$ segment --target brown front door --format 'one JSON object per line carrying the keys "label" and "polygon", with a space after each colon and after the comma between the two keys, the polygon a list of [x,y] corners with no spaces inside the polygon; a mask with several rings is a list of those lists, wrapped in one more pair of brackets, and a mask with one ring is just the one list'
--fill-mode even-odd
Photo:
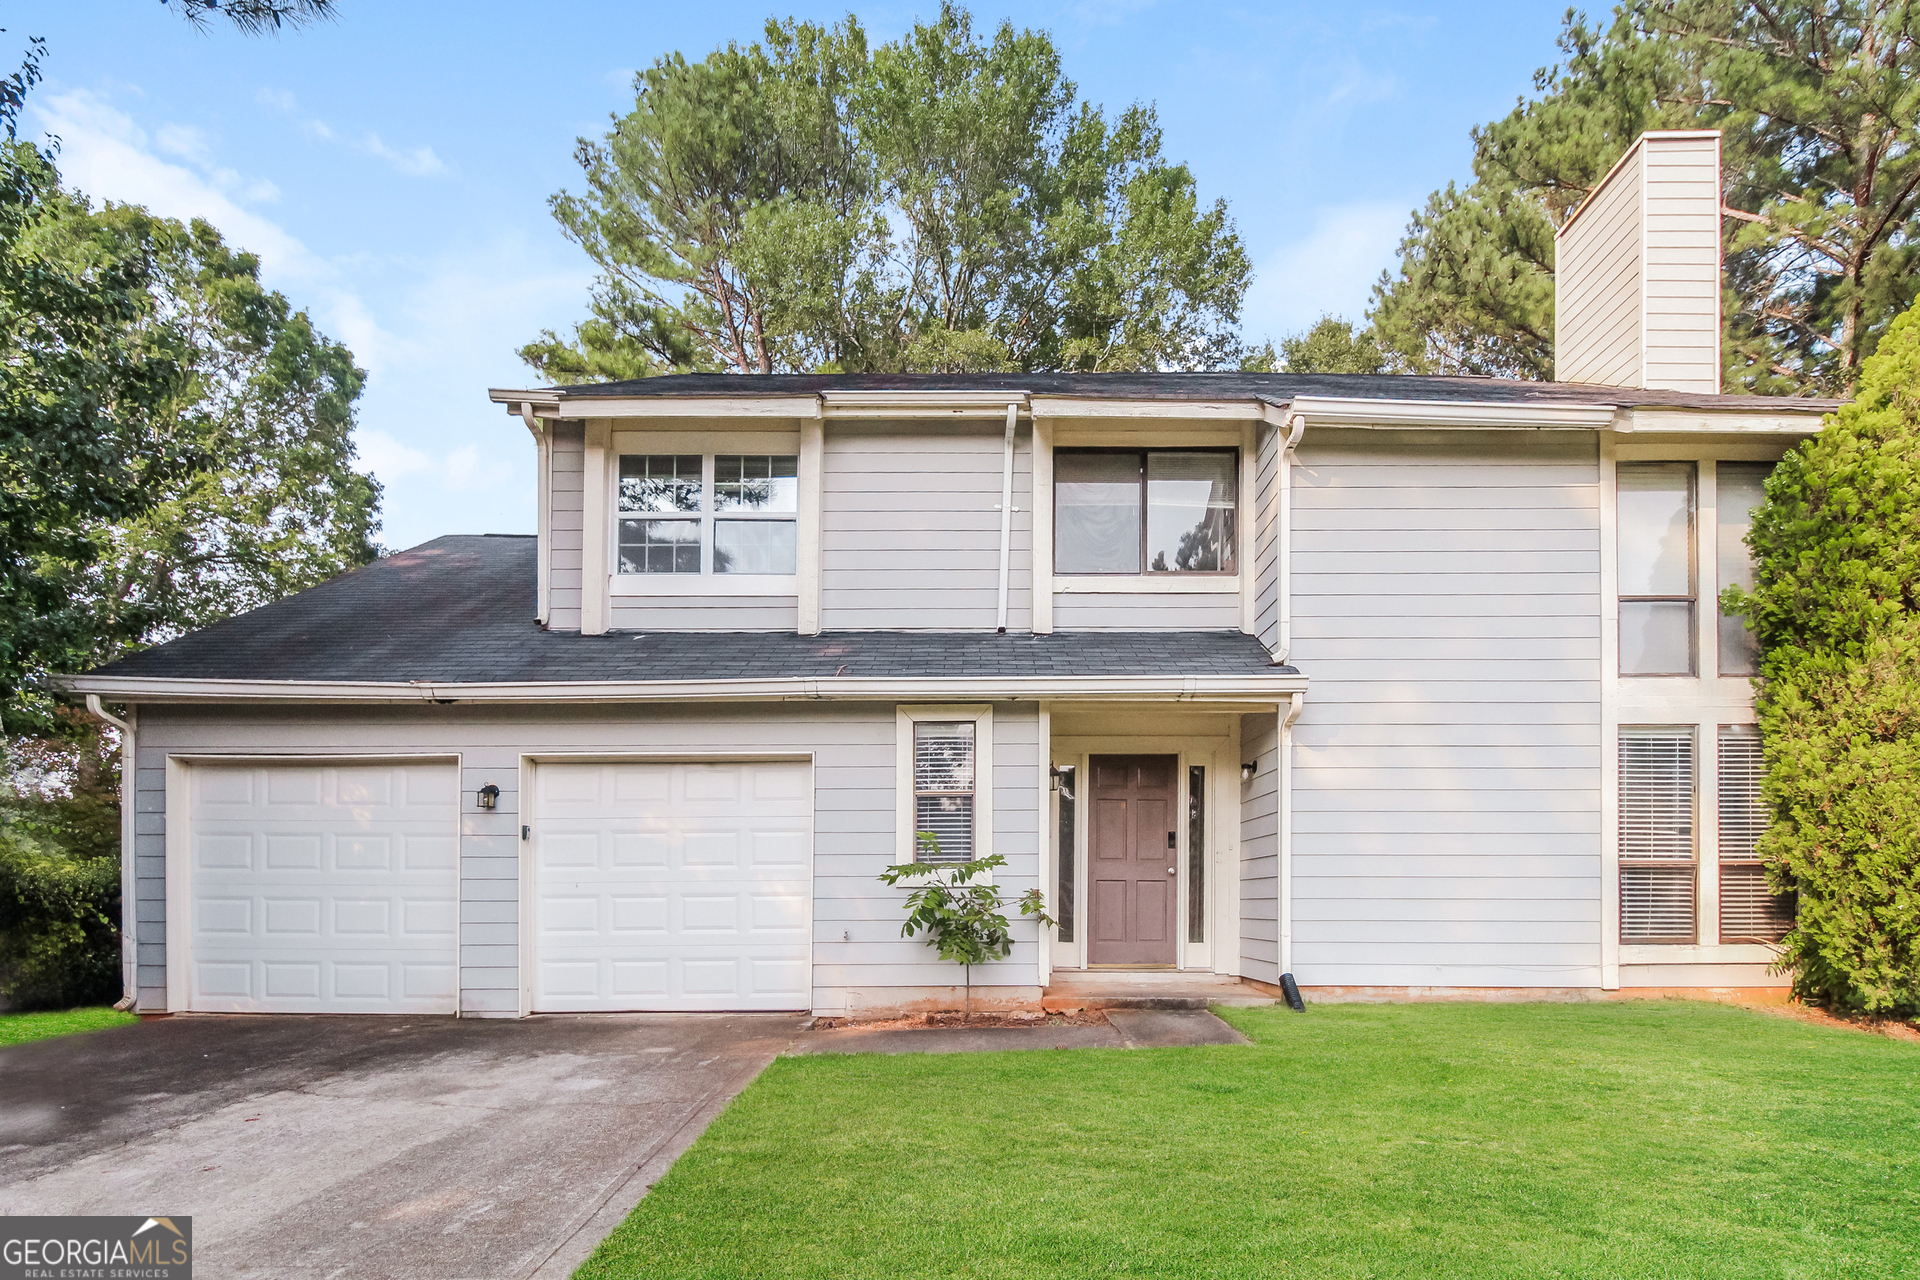
{"label": "brown front door", "polygon": [[1091,763],[1089,850],[1091,928],[1088,960],[1090,964],[1175,965],[1176,878],[1175,829],[1177,756],[1092,756]]}

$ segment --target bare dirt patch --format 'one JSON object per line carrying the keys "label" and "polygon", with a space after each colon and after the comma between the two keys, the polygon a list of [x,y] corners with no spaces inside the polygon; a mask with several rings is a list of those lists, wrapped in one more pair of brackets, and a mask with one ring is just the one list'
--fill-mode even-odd
{"label": "bare dirt patch", "polygon": [[1747,1007],[1778,1016],[1782,1016],[1803,1022],[1875,1034],[1912,1043],[1920,1043],[1920,1026],[1905,1020],[1880,1018],[1839,1016],[1818,1008],[1796,1002],[1781,1004],[1751,1004]]}
{"label": "bare dirt patch", "polygon": [[870,1020],[835,1018],[817,1018],[813,1025],[815,1029],[854,1027],[864,1030],[906,1030],[936,1028],[1033,1028],[1051,1026],[1090,1026],[1107,1024],[1105,1014],[1097,1009],[1070,1013],[1045,1013],[1034,1011],[983,1011],[972,1014],[970,1018],[958,1011],[918,1013],[892,1019]]}

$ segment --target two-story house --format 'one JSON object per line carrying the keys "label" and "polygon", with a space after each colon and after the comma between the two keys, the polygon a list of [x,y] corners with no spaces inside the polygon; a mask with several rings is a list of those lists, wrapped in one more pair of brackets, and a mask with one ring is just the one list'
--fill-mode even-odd
{"label": "two-story house", "polygon": [[73,690],[126,708],[128,976],[142,1010],[525,1013],[598,1010],[811,1009],[824,1014],[950,1004],[959,971],[901,932],[903,892],[875,879],[933,832],[941,860],[999,853],[1010,895],[1038,885],[1058,925],[1018,922],[1013,954],[973,975],[984,998],[1032,1002],[1061,972],[1148,968],[1301,983],[1310,994],[1539,993],[1782,985],[1767,969],[1785,920],[1751,857],[1759,820],[1750,634],[1715,601],[1750,572],[1742,536],[1765,474],[1832,403],[1721,395],[1718,135],[1644,136],[1559,236],[1559,382],[1242,373],[692,377],[491,393],[526,424],[538,459],[537,534],[443,538],[68,682]]}

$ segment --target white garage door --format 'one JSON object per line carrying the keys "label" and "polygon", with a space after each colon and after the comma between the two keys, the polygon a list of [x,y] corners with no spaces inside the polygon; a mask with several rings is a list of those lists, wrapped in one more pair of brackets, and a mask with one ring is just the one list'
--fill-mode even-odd
{"label": "white garage door", "polygon": [[801,761],[730,763],[568,763],[537,766],[533,1007],[540,1011],[804,1009],[810,1005],[811,802],[809,765]]}
{"label": "white garage door", "polygon": [[458,786],[455,767],[448,763],[304,765],[278,763],[246,766],[190,765],[187,1007],[212,1012],[447,1013],[457,1009]]}

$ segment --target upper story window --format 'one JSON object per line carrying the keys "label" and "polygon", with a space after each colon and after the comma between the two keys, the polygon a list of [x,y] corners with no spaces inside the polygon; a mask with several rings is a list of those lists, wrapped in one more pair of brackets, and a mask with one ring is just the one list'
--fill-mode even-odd
{"label": "upper story window", "polygon": [[1055,452],[1055,572],[1061,574],[1103,574],[1234,573],[1237,536],[1237,453],[1232,450],[1062,450]]}
{"label": "upper story window", "polygon": [[[1716,467],[1717,555],[1718,585],[1722,590],[1731,585],[1750,589],[1754,585],[1752,554],[1744,541],[1752,523],[1752,512],[1764,501],[1764,483],[1774,467],[1769,463],[1719,462]],[[1758,648],[1755,636],[1743,617],[1722,613],[1718,619],[1718,671],[1722,676],[1751,676],[1758,672]]]}
{"label": "upper story window", "polygon": [[798,459],[795,455],[670,454],[624,454],[619,457],[617,573],[623,574],[684,574],[793,575],[796,571]]}
{"label": "upper story window", "polygon": [[1695,565],[1694,543],[1695,469],[1693,463],[1621,463],[1617,469],[1619,609],[1619,669],[1622,676],[1661,675],[1687,676],[1695,674]]}

